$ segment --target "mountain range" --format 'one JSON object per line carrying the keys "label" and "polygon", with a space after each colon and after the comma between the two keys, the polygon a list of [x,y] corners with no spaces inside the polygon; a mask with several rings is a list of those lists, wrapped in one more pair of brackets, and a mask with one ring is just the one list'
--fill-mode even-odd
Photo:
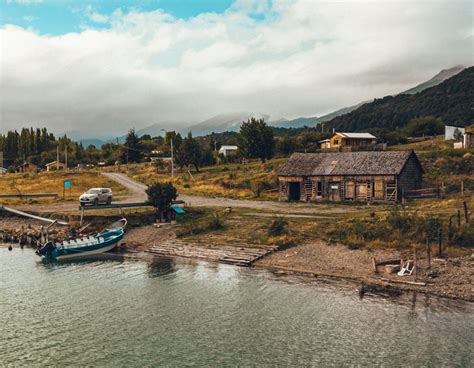
{"label": "mountain range", "polygon": [[430,116],[439,119],[443,124],[463,127],[474,123],[474,67],[469,67],[451,77],[434,86],[413,94],[399,94],[395,96],[387,96],[365,104],[347,114],[336,117],[326,124],[328,129],[333,128],[340,131],[356,132],[373,130],[377,128],[393,131],[403,128],[411,119]]}
{"label": "mountain range", "polygon": [[[286,128],[300,128],[305,126],[312,127],[325,122],[331,122],[335,119],[341,116],[345,116],[367,104],[373,103],[377,100],[371,101],[364,101],[354,105],[342,108],[328,114],[322,116],[300,117],[293,119],[278,119],[272,120],[270,115],[259,112],[237,112],[217,115],[201,122],[194,124],[187,122],[160,122],[137,130],[136,133],[140,136],[147,134],[153,137],[163,135],[163,130],[176,130],[175,125],[187,127],[177,130],[183,135],[192,132],[194,136],[200,136],[212,133],[219,133],[227,131],[238,131],[242,122],[252,117],[265,119],[271,125],[275,127]],[[459,65],[448,69],[444,69],[430,79],[394,96],[407,95],[414,95],[427,89],[438,85],[462,71],[465,67]],[[93,145],[97,147],[101,146],[102,144],[115,141],[115,139],[106,140],[81,138],[79,133],[72,132],[68,132],[67,135],[72,138],[81,141],[84,146]],[[118,138],[119,142],[123,143],[125,139],[125,135]]]}

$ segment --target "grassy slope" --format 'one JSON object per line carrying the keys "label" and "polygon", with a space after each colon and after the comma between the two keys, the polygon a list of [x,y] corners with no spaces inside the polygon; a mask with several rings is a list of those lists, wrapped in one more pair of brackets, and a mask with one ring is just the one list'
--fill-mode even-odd
{"label": "grassy slope", "polygon": [[[176,170],[175,178],[172,181],[180,193],[197,195],[226,197],[240,199],[257,198],[267,200],[276,200],[278,197],[278,192],[266,193],[265,190],[278,188],[276,172],[287,159],[272,159],[263,164],[259,161],[255,161],[245,164],[229,164],[206,167],[202,168],[200,173],[192,172],[193,179],[187,172]],[[134,179],[149,184],[158,181],[171,181],[170,175],[164,173],[158,174],[153,167],[140,165],[128,171],[128,175]],[[257,186],[262,187],[260,196],[257,195]]]}
{"label": "grassy slope", "polygon": [[[115,195],[119,195],[126,194],[127,190],[122,186],[114,181],[109,180],[98,172],[92,171],[81,171],[79,172],[69,172],[65,173],[61,172],[21,173],[0,175],[0,194],[16,194],[21,193],[25,194],[44,193],[56,193],[60,195],[59,199],[62,199],[64,180],[71,180],[71,190],[66,189],[66,200],[76,201],[83,192],[92,187],[111,187]],[[49,199],[35,199],[34,202],[45,202]],[[2,199],[2,202],[17,202],[20,200],[8,200]]]}
{"label": "grassy slope", "polygon": [[425,171],[424,182],[425,187],[445,185],[447,194],[460,192],[461,182],[464,182],[464,189],[474,190],[474,181],[473,177],[474,163],[474,149],[453,149],[453,141],[445,141],[443,136],[423,141],[389,147],[393,150],[415,150],[422,164]]}

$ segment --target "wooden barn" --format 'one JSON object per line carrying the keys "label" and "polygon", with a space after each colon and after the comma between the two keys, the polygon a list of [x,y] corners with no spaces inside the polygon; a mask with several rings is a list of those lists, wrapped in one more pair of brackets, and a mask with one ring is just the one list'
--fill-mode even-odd
{"label": "wooden barn", "polygon": [[424,171],[414,151],[365,151],[361,152],[299,153],[293,154],[278,174],[279,182],[279,195],[280,201],[327,201],[396,202],[400,201],[404,191],[419,189]]}

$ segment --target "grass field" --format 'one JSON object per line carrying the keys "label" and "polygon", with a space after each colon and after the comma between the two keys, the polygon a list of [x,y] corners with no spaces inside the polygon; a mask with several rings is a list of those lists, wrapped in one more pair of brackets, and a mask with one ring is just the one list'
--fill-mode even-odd
{"label": "grass field", "polygon": [[130,177],[146,184],[150,184],[157,181],[172,181],[176,187],[180,193],[210,196],[226,197],[238,199],[253,199],[276,200],[278,197],[278,193],[270,190],[279,188],[276,174],[278,170],[287,160],[281,158],[270,160],[263,164],[259,161],[254,161],[244,164],[229,164],[212,166],[201,168],[199,173],[192,171],[191,175],[186,171],[176,170],[174,179],[172,180],[169,174],[161,173],[157,173],[155,168],[150,165],[138,165],[129,169],[127,173]]}
{"label": "grass field", "polygon": [[[98,172],[92,171],[82,171],[78,172],[52,172],[30,173],[21,173],[0,175],[0,194],[24,194],[47,193],[56,193],[59,195],[57,200],[63,200],[63,182],[68,179],[71,183],[71,188],[65,190],[65,200],[70,201],[77,201],[79,196],[85,191],[92,187],[108,187],[112,188],[114,195],[121,195],[126,194],[127,190],[122,186],[114,181],[109,180]],[[21,201],[20,199],[0,199],[4,203],[17,203]],[[31,202],[44,202],[51,201],[51,199],[35,199],[33,200],[23,200]]]}

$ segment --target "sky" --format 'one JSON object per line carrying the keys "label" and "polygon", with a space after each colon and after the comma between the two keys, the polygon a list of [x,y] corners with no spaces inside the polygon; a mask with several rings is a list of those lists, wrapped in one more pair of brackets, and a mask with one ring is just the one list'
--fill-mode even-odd
{"label": "sky", "polygon": [[122,135],[131,127],[141,128],[160,122],[181,128],[219,114],[243,111],[270,115],[271,119],[317,116],[370,99],[400,92],[432,77],[442,69],[458,65],[474,65],[473,1],[443,0],[380,0],[376,1],[260,0],[91,0],[0,0],[0,132],[25,126],[45,126],[56,133],[77,132],[84,138],[101,138]]}

